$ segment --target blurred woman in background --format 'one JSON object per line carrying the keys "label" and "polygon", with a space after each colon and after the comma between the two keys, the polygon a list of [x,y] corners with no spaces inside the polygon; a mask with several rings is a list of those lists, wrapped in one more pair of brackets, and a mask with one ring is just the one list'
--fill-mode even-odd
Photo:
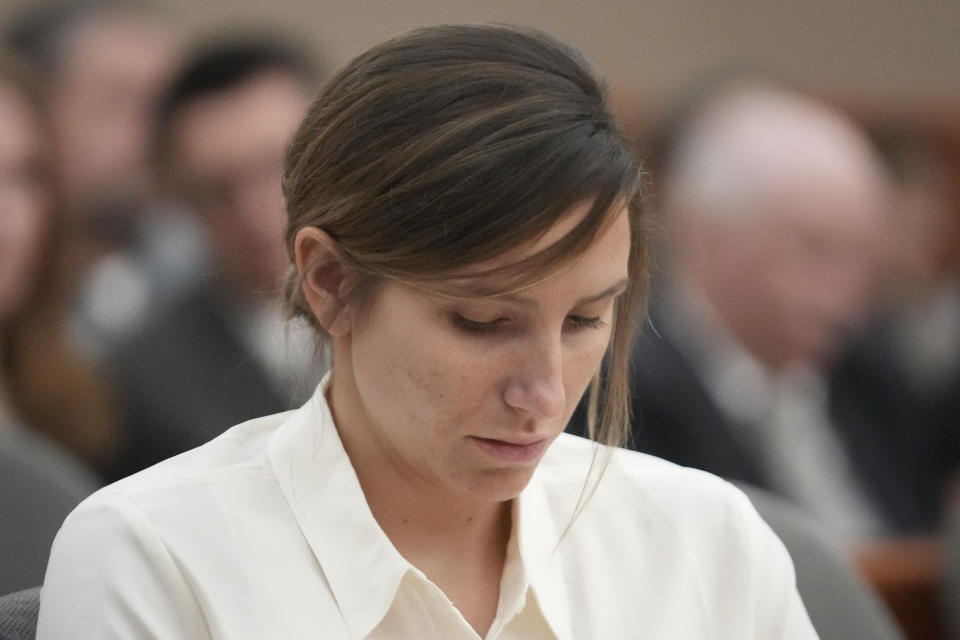
{"label": "blurred woman in background", "polygon": [[107,401],[91,374],[73,356],[63,338],[63,328],[58,322],[63,300],[56,286],[57,232],[54,182],[51,176],[49,138],[38,97],[25,72],[10,59],[0,55],[0,594],[41,583],[49,546],[65,515],[96,486],[93,477],[78,461],[27,426],[41,428],[94,459],[106,443]]}
{"label": "blurred woman in background", "polygon": [[59,441],[92,466],[97,467],[109,454],[114,422],[108,390],[70,345],[66,323],[71,291],[62,264],[62,245],[57,182],[53,174],[50,135],[40,95],[25,69],[9,57],[0,57],[0,198],[0,401],[5,413],[17,415],[21,421]]}

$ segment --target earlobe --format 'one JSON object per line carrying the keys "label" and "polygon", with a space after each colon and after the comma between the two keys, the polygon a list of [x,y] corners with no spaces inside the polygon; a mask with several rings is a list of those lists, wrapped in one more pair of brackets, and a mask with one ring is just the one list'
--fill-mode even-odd
{"label": "earlobe", "polygon": [[342,262],[337,244],[325,231],[315,227],[305,227],[298,232],[295,241],[295,258],[297,270],[301,275],[301,285],[306,301],[319,324],[332,336],[339,336],[349,331],[349,314],[344,305],[343,295],[347,289],[348,269]]}

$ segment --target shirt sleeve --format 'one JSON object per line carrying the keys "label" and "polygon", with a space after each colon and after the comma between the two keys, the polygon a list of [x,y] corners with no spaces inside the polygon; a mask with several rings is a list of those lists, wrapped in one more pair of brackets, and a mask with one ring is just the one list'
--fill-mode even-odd
{"label": "shirt sleeve", "polygon": [[797,589],[795,572],[792,560],[784,545],[757,512],[745,494],[736,489],[741,523],[744,529],[750,555],[755,588],[754,593],[757,614],[755,638],[765,640],[818,640],[819,637],[814,628]]}
{"label": "shirt sleeve", "polygon": [[199,606],[185,579],[156,529],[136,506],[122,495],[99,494],[83,503],[67,519],[54,541],[42,591],[37,640],[95,639],[102,640],[198,640],[211,638]]}

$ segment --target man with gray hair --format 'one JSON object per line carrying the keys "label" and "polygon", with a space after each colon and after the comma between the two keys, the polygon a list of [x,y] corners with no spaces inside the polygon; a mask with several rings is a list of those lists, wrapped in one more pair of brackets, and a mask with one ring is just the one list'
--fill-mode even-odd
{"label": "man with gray hair", "polygon": [[813,514],[841,539],[854,540],[910,527],[911,490],[887,471],[898,452],[898,442],[872,431],[857,415],[856,402],[848,403],[827,385],[826,371],[869,308],[876,245],[882,227],[888,187],[885,172],[865,135],[848,118],[807,96],[763,82],[742,79],[713,92],[678,129],[665,159],[659,211],[662,216],[666,273],[651,311],[651,323],[639,340],[635,356],[634,413],[636,447],[674,461],[777,491]]}

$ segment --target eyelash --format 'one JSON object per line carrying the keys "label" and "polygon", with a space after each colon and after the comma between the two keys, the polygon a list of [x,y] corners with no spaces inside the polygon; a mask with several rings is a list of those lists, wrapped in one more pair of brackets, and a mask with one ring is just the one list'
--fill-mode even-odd
{"label": "eyelash", "polygon": [[[492,334],[500,328],[505,320],[501,318],[486,322],[477,322],[465,317],[458,313],[453,313],[453,324],[460,329],[473,335],[484,336]],[[572,330],[595,329],[600,329],[606,324],[599,316],[595,317],[588,317],[576,315],[569,315],[566,320],[572,324]]]}
{"label": "eyelash", "polygon": [[572,315],[567,318],[574,324],[577,329],[600,329],[606,324],[599,316],[591,317]]}

